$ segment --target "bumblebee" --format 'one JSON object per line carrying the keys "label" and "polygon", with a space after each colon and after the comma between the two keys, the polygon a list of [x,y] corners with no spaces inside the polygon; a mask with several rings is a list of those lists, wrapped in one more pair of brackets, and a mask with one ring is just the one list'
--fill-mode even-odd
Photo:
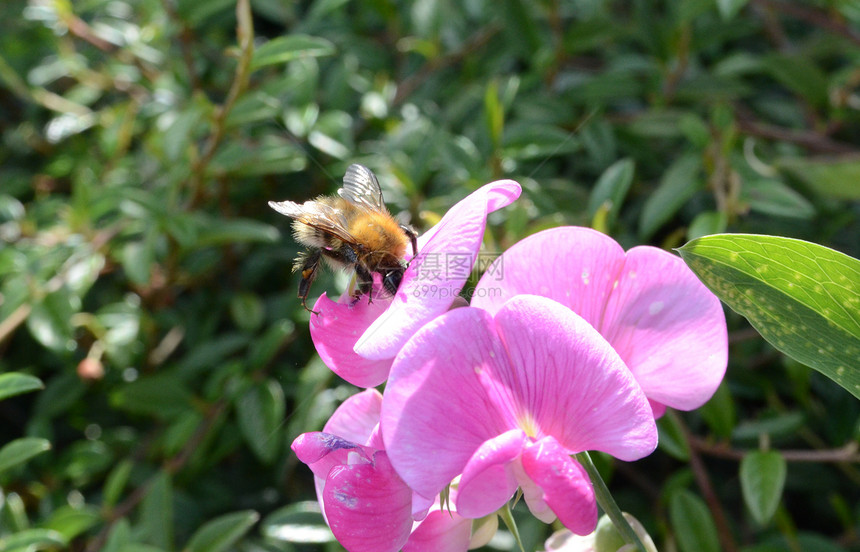
{"label": "bumblebee", "polygon": [[375,175],[368,168],[358,164],[352,164],[348,168],[336,196],[322,196],[300,204],[290,201],[268,203],[271,208],[293,219],[292,227],[295,240],[308,248],[295,261],[293,272],[301,272],[298,294],[304,308],[310,312],[318,314],[305,304],[322,259],[335,269],[355,269],[356,282],[352,296],[356,301],[365,293],[371,301],[375,274],[381,275],[382,291],[392,295],[396,293],[408,264],[404,261],[410,243],[413,256],[417,254],[417,236],[413,229],[396,221],[385,206],[380,185]]}

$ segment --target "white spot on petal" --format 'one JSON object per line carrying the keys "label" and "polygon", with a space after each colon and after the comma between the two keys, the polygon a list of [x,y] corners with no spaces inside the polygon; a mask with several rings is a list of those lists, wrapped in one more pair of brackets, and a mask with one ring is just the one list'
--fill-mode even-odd
{"label": "white spot on petal", "polygon": [[662,301],[655,301],[650,304],[649,309],[649,314],[654,315],[655,315],[662,311],[662,310],[664,306],[664,302]]}

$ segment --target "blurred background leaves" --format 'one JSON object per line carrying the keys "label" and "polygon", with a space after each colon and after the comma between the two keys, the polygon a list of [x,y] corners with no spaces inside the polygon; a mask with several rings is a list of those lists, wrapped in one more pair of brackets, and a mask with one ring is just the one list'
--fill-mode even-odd
{"label": "blurred background leaves", "polygon": [[[470,191],[495,178],[514,178],[525,186],[521,200],[492,217],[485,247],[496,253],[534,231],[561,224],[593,225],[628,247],[642,242],[672,248],[701,235],[726,231],[785,235],[860,256],[860,7],[837,0],[710,0],[610,2],[603,0],[361,2],[258,0],[7,0],[0,23],[0,315],[0,458],[9,459],[0,471],[0,548],[8,550],[337,550],[316,508],[311,477],[287,449],[298,433],[320,428],[334,408],[355,390],[331,374],[314,354],[290,265],[297,252],[285,219],[266,208],[266,200],[304,199],[335,191],[348,163],[361,162],[378,173],[388,204],[424,229]],[[643,521],[662,550],[860,550],[860,473],[857,462],[858,404],[844,389],[773,350],[742,318],[730,313],[731,357],[726,383],[700,412],[676,414],[661,422],[661,450],[635,465],[595,458],[622,506]],[[788,465],[782,497],[754,496],[757,462],[740,460],[753,450],[778,450]],[[551,529],[523,517],[521,534],[533,550]],[[335,292],[343,279],[328,274],[313,290]],[[502,533],[489,549],[511,550]]]}

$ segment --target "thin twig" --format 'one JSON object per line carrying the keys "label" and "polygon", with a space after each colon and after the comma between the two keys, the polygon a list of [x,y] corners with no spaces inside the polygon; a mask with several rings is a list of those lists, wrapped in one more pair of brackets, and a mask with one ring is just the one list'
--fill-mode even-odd
{"label": "thin twig", "polygon": [[803,4],[798,2],[789,2],[770,0],[754,0],[753,3],[767,8],[777,13],[784,14],[804,21],[810,24],[841,36],[852,42],[856,45],[860,46],[860,34],[850,26],[838,20],[830,15],[826,12]]}
{"label": "thin twig", "polygon": [[[857,442],[852,441],[837,449],[815,450],[778,450],[779,454],[787,461],[794,462],[839,463],[860,463],[860,452]],[[751,450],[734,449],[724,443],[713,443],[696,436],[690,436],[690,443],[699,451],[710,456],[741,461]]]}

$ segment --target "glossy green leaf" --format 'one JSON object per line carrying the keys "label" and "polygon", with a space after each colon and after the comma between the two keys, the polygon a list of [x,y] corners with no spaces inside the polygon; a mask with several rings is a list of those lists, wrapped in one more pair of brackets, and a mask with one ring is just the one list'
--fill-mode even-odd
{"label": "glossy green leaf", "polygon": [[66,547],[68,543],[58,532],[52,530],[39,528],[37,529],[28,529],[13,534],[0,537],[0,550],[9,552],[21,550],[26,551]]}
{"label": "glossy green leaf", "polygon": [[68,505],[64,505],[56,509],[51,516],[44,524],[44,528],[51,529],[63,535],[66,539],[70,540],[100,523],[102,518],[98,509],[92,506],[73,507]]}
{"label": "glossy green leaf", "polygon": [[781,499],[787,472],[786,461],[780,453],[775,451],[755,451],[744,456],[740,466],[740,476],[741,488],[746,505],[755,520],[762,525],[768,523],[775,513]]}
{"label": "glossy green leaf", "polygon": [[43,389],[44,385],[40,379],[32,375],[15,372],[0,374],[0,400],[17,395],[37,390]]}
{"label": "glossy green leaf", "polygon": [[219,552],[230,549],[259,519],[259,515],[253,511],[247,510],[223,515],[208,522],[198,529],[193,535],[185,548],[185,552]]}
{"label": "glossy green leaf", "polygon": [[795,359],[814,368],[860,398],[860,366],[856,363],[860,355],[860,261],[828,248],[804,241],[780,237],[737,234],[722,234],[695,239],[679,249],[681,256],[697,276],[723,301],[749,321],[773,346]]}
{"label": "glossy green leaf", "polygon": [[731,438],[732,432],[737,422],[737,411],[735,404],[728,386],[724,381],[719,387],[713,397],[698,410],[713,433],[717,436],[726,439]]}
{"label": "glossy green leaf", "polygon": [[680,552],[720,552],[720,545],[715,524],[709,510],[701,498],[690,492],[682,489],[672,495],[669,506],[669,516],[673,532]]}
{"label": "glossy green leaf", "polygon": [[249,389],[236,401],[237,417],[240,429],[245,440],[262,463],[269,464],[274,460],[281,448],[283,441],[282,423],[286,407],[283,391],[279,384],[271,379],[255,385]]}
{"label": "glossy green leaf", "polygon": [[0,473],[1,473],[15,466],[25,462],[31,458],[48,450],[51,448],[50,442],[45,439],[32,437],[24,437],[12,441],[4,445],[0,450]]}
{"label": "glossy green leaf", "polygon": [[623,202],[633,181],[635,166],[634,161],[628,157],[614,163],[603,172],[595,184],[589,197],[588,208],[589,217],[593,217],[601,206],[608,205],[607,223],[610,228],[615,224]]}
{"label": "glossy green leaf", "polygon": [[702,164],[701,156],[694,154],[686,154],[675,161],[665,172],[658,187],[647,199],[639,219],[639,235],[644,239],[650,238],[660,227],[671,219],[689,198],[704,186],[701,176]]}
{"label": "glossy green leaf", "polygon": [[319,57],[333,55],[336,51],[335,45],[327,39],[299,34],[291,34],[270,40],[255,50],[251,64],[251,69],[255,70],[269,65],[282,64],[301,58],[310,57]]}
{"label": "glossy green leaf", "polygon": [[808,101],[816,105],[826,105],[828,101],[828,87],[827,78],[818,65],[806,58],[795,54],[775,54],[764,58],[764,66],[773,77],[782,84]]}
{"label": "glossy green leaf", "polygon": [[307,501],[292,504],[281,508],[271,513],[261,521],[260,532],[265,538],[280,541],[299,543],[328,543],[335,542],[334,536],[322,517],[318,501]]}
{"label": "glossy green leaf", "polygon": [[44,346],[56,352],[65,351],[68,345],[72,340],[72,332],[71,317],[75,309],[73,302],[77,302],[64,287],[46,295],[43,300],[33,305],[32,311],[27,319],[27,325],[32,336]]}

